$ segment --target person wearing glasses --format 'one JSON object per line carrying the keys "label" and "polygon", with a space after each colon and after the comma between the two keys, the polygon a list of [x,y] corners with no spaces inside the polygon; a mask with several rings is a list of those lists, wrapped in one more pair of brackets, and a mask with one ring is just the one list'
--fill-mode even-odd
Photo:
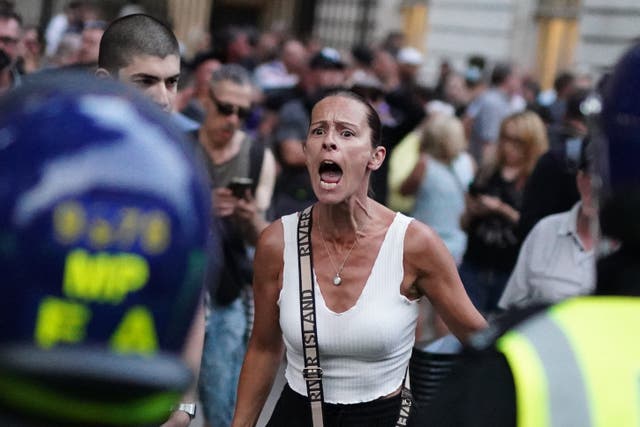
{"label": "person wearing glasses", "polygon": [[516,233],[524,186],[540,155],[548,149],[546,130],[542,121],[536,113],[528,111],[508,115],[502,122],[496,146],[496,157],[492,162],[481,166],[468,190],[466,197],[466,207],[460,221],[468,236],[467,246],[460,268],[460,275],[470,297],[476,307],[485,315],[497,311],[497,304],[517,259],[519,243]]}
{"label": "person wearing glasses", "polygon": [[11,9],[0,8],[0,94],[20,84],[20,76],[16,68],[16,63],[18,56],[18,45],[20,41],[22,22],[21,16]]}
{"label": "person wearing glasses", "polygon": [[235,405],[238,380],[247,342],[250,325],[252,301],[250,286],[252,278],[252,259],[247,249],[255,244],[260,233],[268,225],[265,216],[272,197],[276,172],[275,158],[270,150],[252,139],[242,128],[244,120],[250,114],[254,88],[249,72],[238,64],[225,64],[212,73],[208,98],[204,99],[205,119],[198,133],[195,148],[205,160],[215,203],[214,215],[222,240],[224,259],[218,289],[208,291],[208,311],[199,389],[205,417],[212,426],[229,426]]}

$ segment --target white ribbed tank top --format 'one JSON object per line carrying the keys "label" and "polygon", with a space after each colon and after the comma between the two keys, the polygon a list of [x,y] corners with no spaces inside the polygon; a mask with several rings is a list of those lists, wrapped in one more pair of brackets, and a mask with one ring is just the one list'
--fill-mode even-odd
{"label": "white ribbed tank top", "polygon": [[[400,287],[403,277],[403,249],[405,232],[412,219],[398,212],[388,230],[362,293],[354,306],[342,313],[336,313],[327,308],[317,283],[317,278],[314,271],[317,335],[321,366],[323,370],[323,389],[325,402],[346,404],[370,401],[389,394],[398,389],[402,383],[414,343],[415,329],[419,311],[417,301],[411,301],[400,293]],[[278,302],[280,309],[280,323],[286,348],[287,364],[285,376],[291,388],[301,395],[307,395],[306,385],[301,373],[304,366],[300,318],[298,262],[297,257],[297,213],[282,217],[284,233],[284,260],[283,283]]]}

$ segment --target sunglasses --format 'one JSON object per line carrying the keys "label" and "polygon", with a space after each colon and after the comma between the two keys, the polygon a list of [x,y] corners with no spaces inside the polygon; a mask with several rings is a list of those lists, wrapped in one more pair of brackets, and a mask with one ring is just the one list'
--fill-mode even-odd
{"label": "sunglasses", "polygon": [[210,97],[216,106],[219,113],[225,116],[230,116],[236,114],[239,119],[244,119],[248,117],[251,113],[251,109],[246,107],[242,107],[229,103],[223,102],[217,99],[214,94],[212,90],[210,90]]}
{"label": "sunglasses", "polygon": [[516,144],[517,145],[525,145],[526,141],[520,138],[516,137],[512,135],[505,134],[501,134],[499,138],[505,142],[511,142]]}

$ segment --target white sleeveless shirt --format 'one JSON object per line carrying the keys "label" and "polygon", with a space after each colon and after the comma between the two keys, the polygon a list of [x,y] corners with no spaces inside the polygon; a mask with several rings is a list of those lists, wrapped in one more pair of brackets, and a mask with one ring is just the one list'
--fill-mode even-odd
{"label": "white sleeveless shirt", "polygon": [[[411,301],[400,293],[400,286],[404,276],[403,261],[404,235],[412,218],[398,213],[387,231],[367,282],[355,305],[343,313],[335,313],[326,306],[314,273],[316,322],[320,364],[323,371],[324,402],[348,404],[370,401],[389,394],[398,389],[402,383],[414,343],[415,329],[419,311],[417,300]],[[297,248],[298,213],[282,217],[284,233],[284,260],[283,283],[278,302],[280,310],[280,324],[286,348],[287,364],[285,376],[291,388],[301,395],[307,395],[306,384],[302,375],[304,365],[301,329]]]}

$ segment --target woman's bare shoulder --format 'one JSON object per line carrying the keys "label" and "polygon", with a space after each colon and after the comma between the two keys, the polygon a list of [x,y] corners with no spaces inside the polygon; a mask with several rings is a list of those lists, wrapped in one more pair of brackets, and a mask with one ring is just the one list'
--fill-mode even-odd
{"label": "woman's bare shoulder", "polygon": [[284,264],[283,256],[284,252],[284,247],[283,228],[281,220],[276,220],[263,230],[258,241],[254,258],[254,291],[259,291],[263,285],[270,283],[278,283],[281,272]]}
{"label": "woman's bare shoulder", "polygon": [[413,219],[409,224],[406,232],[404,246],[405,258],[417,257],[417,259],[423,259],[427,256],[439,253],[443,251],[447,252],[446,247],[435,231],[427,225],[415,219]]}
{"label": "woman's bare shoulder", "polygon": [[282,220],[278,219],[269,224],[262,232],[256,246],[256,257],[260,251],[267,254],[274,253],[282,253],[284,246],[284,233]]}

